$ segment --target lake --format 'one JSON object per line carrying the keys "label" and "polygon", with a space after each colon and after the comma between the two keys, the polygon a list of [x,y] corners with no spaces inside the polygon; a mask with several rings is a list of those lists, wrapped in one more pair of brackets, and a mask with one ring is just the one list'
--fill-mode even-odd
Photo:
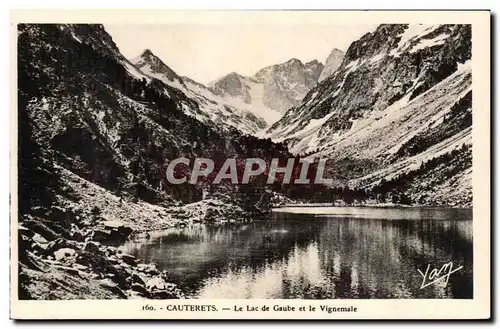
{"label": "lake", "polygon": [[[416,208],[326,207],[308,208],[279,208],[268,219],[244,224],[204,225],[198,224],[182,229],[173,229],[154,233],[147,239],[128,242],[120,248],[145,262],[155,262],[159,269],[168,270],[170,280],[176,284],[192,298],[204,298],[323,299],[346,298],[473,298],[473,288],[472,209]],[[445,278],[431,283],[447,271],[429,280],[429,275],[434,268],[438,269],[448,262],[453,262],[453,269],[461,268]],[[424,285],[422,274],[426,274],[428,269]]]}

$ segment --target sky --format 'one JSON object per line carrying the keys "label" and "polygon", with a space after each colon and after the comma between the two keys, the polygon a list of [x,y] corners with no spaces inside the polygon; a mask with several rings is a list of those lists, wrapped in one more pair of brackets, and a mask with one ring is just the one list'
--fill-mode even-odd
{"label": "sky", "polygon": [[206,84],[231,72],[236,72],[245,76],[250,76],[266,66],[284,62],[292,58],[297,58],[304,63],[316,59],[323,64],[333,48],[346,51],[350,44],[366,33],[376,29],[377,24],[355,25],[313,24],[266,25],[262,24],[232,24],[144,24],[140,25],[126,24],[105,24],[104,26],[124,56],[130,59],[140,55],[144,49],[149,49],[178,74]]}

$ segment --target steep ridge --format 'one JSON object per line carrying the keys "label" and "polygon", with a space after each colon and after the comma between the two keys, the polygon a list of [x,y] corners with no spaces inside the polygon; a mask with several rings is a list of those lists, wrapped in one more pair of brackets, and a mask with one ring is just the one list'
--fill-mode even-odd
{"label": "steep ridge", "polygon": [[149,76],[157,78],[161,80],[167,84],[173,83],[175,88],[176,86],[179,90],[182,87],[186,87],[184,83],[182,78],[174,71],[164,63],[158,57],[154,55],[150,49],[145,49],[139,56],[130,60],[132,64],[133,64],[144,73]]}
{"label": "steep ridge", "polygon": [[339,68],[342,63],[345,53],[342,51],[338,49],[334,48],[328,57],[326,61],[323,69],[318,79],[318,83],[324,80],[330,76]]}
{"label": "steep ridge", "polygon": [[[469,25],[380,25],[374,33],[369,33],[352,43],[346,53],[342,64],[334,73],[311,90],[300,105],[291,109],[267,131],[265,136],[287,143],[293,153],[332,158],[332,167],[339,180],[360,187],[375,187],[381,184],[387,188],[411,191],[414,201],[439,204],[471,204],[470,169],[471,165],[470,156],[472,113],[471,69],[469,60],[471,56],[471,29]],[[429,177],[436,166],[447,167],[449,172],[436,173],[436,177]],[[442,179],[442,189],[429,183],[437,178]],[[426,163],[434,159],[441,159],[433,167],[425,168]],[[460,164],[454,163],[456,155],[463,159]],[[453,153],[453,157],[447,158],[446,154]],[[387,181],[399,183],[392,186]],[[448,193],[453,190],[461,193]],[[420,167],[422,172],[416,175]]]}
{"label": "steep ridge", "polygon": [[[213,93],[206,87],[202,84],[185,77],[181,77],[148,49],[147,49],[140,55],[130,61],[145,74],[160,80],[166,84],[181,91],[189,98],[197,102],[201,111],[194,114],[197,119],[205,123],[211,121],[217,125],[223,127],[228,126],[236,128],[247,134],[253,134],[267,127],[266,121],[245,108],[238,108],[232,105],[219,96]],[[185,108],[186,113],[190,114],[189,108]]]}
{"label": "steep ridge", "polygon": [[270,66],[262,69],[253,76],[249,77],[245,77],[235,72],[233,72],[209,84],[210,90],[238,108],[242,108],[252,112],[256,115],[265,118],[268,123],[271,124],[278,120],[283,114],[287,110],[291,107],[297,105],[307,93],[316,83],[324,65],[315,60],[304,64],[299,59],[292,59],[287,62]]}

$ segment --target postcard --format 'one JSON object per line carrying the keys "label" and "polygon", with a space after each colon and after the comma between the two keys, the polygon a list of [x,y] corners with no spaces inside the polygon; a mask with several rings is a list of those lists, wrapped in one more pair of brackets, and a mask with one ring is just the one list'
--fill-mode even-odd
{"label": "postcard", "polygon": [[487,319],[491,317],[490,202],[490,11],[227,11],[55,10],[11,12],[11,120],[11,318],[18,319]]}

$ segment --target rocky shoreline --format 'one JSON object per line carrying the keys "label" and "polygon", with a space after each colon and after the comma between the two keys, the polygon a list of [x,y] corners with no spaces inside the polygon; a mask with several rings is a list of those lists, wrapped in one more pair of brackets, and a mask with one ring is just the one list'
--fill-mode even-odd
{"label": "rocky shoreline", "polygon": [[[21,219],[18,229],[19,255],[19,299],[40,299],[44,300],[59,299],[175,299],[187,298],[173,283],[168,282],[168,273],[159,271],[154,264],[143,263],[131,255],[124,253],[118,248],[109,243],[118,244],[125,241],[133,231],[130,227],[118,222],[109,223],[105,222],[94,228],[79,229],[75,224],[70,225],[71,229],[68,231],[56,224],[49,227],[37,217],[28,214]],[[52,217],[59,211],[61,216],[68,216],[68,211],[63,212],[55,207]]]}
{"label": "rocky shoreline", "polygon": [[132,299],[136,298],[149,299],[175,299],[186,298],[185,294],[174,284],[169,281],[168,273],[159,271],[154,264],[147,264],[131,255],[125,253],[117,247],[131,239],[147,236],[147,232],[175,227],[184,227],[193,223],[221,223],[250,220],[256,214],[249,214],[228,200],[208,199],[191,204],[163,207],[106,198],[107,194],[95,193],[97,202],[89,203],[87,198],[83,198],[76,202],[70,202],[66,199],[57,206],[53,206],[48,210],[38,210],[38,214],[21,215],[18,223],[19,263],[19,299]]}
{"label": "rocky shoreline", "polygon": [[[168,273],[157,271],[155,264],[146,264],[130,255],[125,254],[116,247],[127,240],[146,235],[148,231],[162,230],[174,227],[182,227],[195,223],[219,223],[252,220],[258,214],[248,213],[235,203],[234,199],[224,195],[215,195],[194,203],[184,204],[174,201],[163,205],[155,205],[139,200],[135,201],[118,196],[95,184],[87,181],[62,168],[59,168],[64,184],[65,195],[60,194],[51,206],[37,209],[32,209],[32,213],[19,215],[18,225],[19,259],[19,295],[21,299],[112,299],[139,298],[152,299],[187,298],[168,278]],[[271,198],[272,204],[285,203],[291,201],[275,195]]]}

